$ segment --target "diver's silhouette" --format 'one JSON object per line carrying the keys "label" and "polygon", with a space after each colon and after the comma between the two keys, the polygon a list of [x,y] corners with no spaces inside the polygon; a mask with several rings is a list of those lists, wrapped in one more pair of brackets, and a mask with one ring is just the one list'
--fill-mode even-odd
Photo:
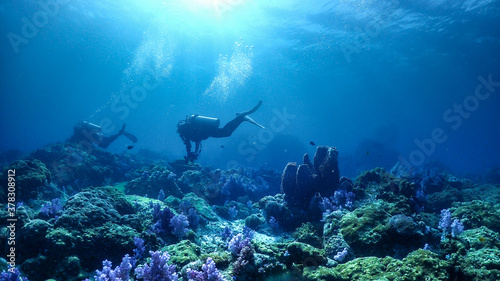
{"label": "diver's silhouette", "polygon": [[87,141],[105,149],[114,141],[120,136],[123,135],[135,143],[137,142],[137,138],[133,135],[125,131],[125,123],[122,127],[118,133],[110,136],[104,136],[102,132],[102,127],[92,123],[86,121],[82,121],[75,125],[73,134],[68,140],[68,142],[79,143],[83,141]]}
{"label": "diver's silhouette", "polygon": [[[186,147],[187,155],[185,158],[187,162],[196,160],[201,152],[201,141],[212,137],[216,138],[229,137],[242,122],[247,121],[262,128],[265,128],[256,122],[251,118],[248,115],[257,111],[262,104],[261,99],[254,108],[248,111],[237,113],[235,118],[227,123],[224,127],[219,128],[220,120],[217,118],[208,117],[196,115],[187,116],[185,120],[178,121],[177,130]],[[191,142],[195,142],[195,152],[190,151],[192,147]]]}

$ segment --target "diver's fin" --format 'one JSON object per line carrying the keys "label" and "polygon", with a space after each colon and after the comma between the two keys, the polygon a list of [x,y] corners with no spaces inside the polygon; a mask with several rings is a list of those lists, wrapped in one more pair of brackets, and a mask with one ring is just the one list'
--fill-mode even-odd
{"label": "diver's fin", "polygon": [[246,122],[247,121],[263,129],[265,129],[265,127],[255,121],[250,117],[249,116],[245,116],[244,118]]}
{"label": "diver's fin", "polygon": [[263,102],[261,101],[263,100],[259,100],[258,104],[253,108],[251,110],[235,114],[238,115],[246,115],[251,114],[255,112],[259,109]]}
{"label": "diver's fin", "polygon": [[130,140],[135,143],[138,141],[137,137],[130,133],[125,131],[123,131],[122,134],[128,138]]}

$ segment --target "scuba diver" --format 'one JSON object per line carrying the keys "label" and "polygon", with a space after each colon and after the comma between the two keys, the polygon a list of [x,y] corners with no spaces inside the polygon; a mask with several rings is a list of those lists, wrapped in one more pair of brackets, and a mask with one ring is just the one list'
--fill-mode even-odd
{"label": "scuba diver", "polygon": [[[212,137],[216,138],[229,137],[242,122],[247,121],[261,128],[265,128],[256,122],[251,118],[248,115],[257,111],[262,104],[261,99],[255,107],[248,111],[237,113],[235,118],[227,123],[224,127],[219,128],[220,120],[217,118],[208,117],[196,115],[187,116],[185,120],[178,121],[177,130],[186,147],[187,155],[185,158],[186,162],[192,161],[196,160],[201,152],[201,141]],[[196,146],[194,152],[190,151],[192,147],[191,142],[194,142]]]}
{"label": "scuba diver", "polygon": [[137,138],[133,135],[125,131],[125,123],[122,127],[118,133],[110,136],[104,136],[102,132],[102,127],[95,124],[84,121],[80,121],[74,128],[74,132],[72,136],[68,140],[68,142],[79,143],[82,141],[87,141],[93,143],[102,148],[105,149],[114,141],[120,136],[123,135],[127,137],[130,140],[135,143],[137,142]]}

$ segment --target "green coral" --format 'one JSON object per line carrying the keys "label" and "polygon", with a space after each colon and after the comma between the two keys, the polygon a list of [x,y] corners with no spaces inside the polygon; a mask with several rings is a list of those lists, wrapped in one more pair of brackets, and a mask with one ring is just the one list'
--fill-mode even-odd
{"label": "green coral", "polygon": [[[345,240],[354,251],[357,256],[368,256],[373,255],[381,257],[386,255],[390,255],[394,254],[394,248],[398,241],[393,237],[394,235],[405,236],[397,234],[390,226],[389,221],[393,215],[404,214],[410,214],[410,208],[405,200],[399,200],[393,203],[388,203],[382,200],[377,200],[343,216],[340,222],[341,233]],[[414,247],[420,242],[412,239],[411,243],[405,243]]]}
{"label": "green coral", "polygon": [[356,178],[354,186],[355,186],[354,191],[357,199],[361,199],[373,196],[377,194],[383,193],[386,188],[383,187],[395,179],[394,177],[386,172],[385,169],[379,167],[374,169],[364,172]]}
{"label": "green coral", "polygon": [[182,199],[182,201],[186,201],[190,203],[193,208],[195,208],[200,216],[210,221],[219,221],[220,219],[207,202],[203,199],[199,197],[194,193],[190,193],[186,194]]}
{"label": "green coral", "polygon": [[463,271],[465,275],[470,277],[474,280],[489,280],[493,281],[500,280],[500,250],[496,248],[491,249],[483,248],[483,249],[468,252],[466,256],[460,259],[459,268]]}
{"label": "green coral", "polygon": [[307,243],[308,244],[314,246],[312,247],[321,248],[322,246],[322,229],[320,225],[315,225],[312,223],[308,222],[303,224],[298,228],[296,229],[292,236],[299,242]]}
{"label": "green coral", "polygon": [[316,248],[308,244],[303,243],[299,242],[293,242],[288,245],[287,250],[290,256],[290,261],[296,264],[301,264],[305,266],[313,266],[326,265],[327,261],[324,250]]}
{"label": "green coral", "polygon": [[218,252],[214,252],[206,254],[202,254],[200,257],[200,261],[205,261],[209,256],[216,263],[218,267],[227,267],[230,263],[233,258],[233,256],[230,252],[226,251],[216,251]]}
{"label": "green coral", "polygon": [[439,192],[435,192],[427,196],[428,203],[425,205],[426,211],[438,212],[443,209],[449,208],[454,202],[458,202],[463,201],[462,191],[457,190],[452,188],[448,188]]}
{"label": "green coral", "polygon": [[449,280],[449,275],[447,271],[450,265],[449,261],[440,260],[438,255],[430,251],[420,249],[411,253],[405,258],[403,259],[401,267],[399,264],[393,269],[397,271],[399,276],[394,280],[401,281],[426,280]]}
{"label": "green coral", "polygon": [[198,260],[201,252],[201,248],[197,245],[188,240],[183,240],[180,242],[172,245],[166,246],[166,250],[171,256],[170,261],[181,266],[183,266],[191,262]]}
{"label": "green coral", "polygon": [[370,200],[377,199],[382,199],[388,202],[395,202],[414,197],[417,188],[415,184],[407,179],[397,178],[384,170],[386,169],[378,167],[374,169],[364,172],[355,179],[354,190],[357,200],[364,199]]}
{"label": "green coral", "polygon": [[252,244],[255,250],[255,252],[279,258],[279,257],[283,257],[283,254],[287,248],[288,244],[286,243],[267,243],[258,239],[253,239]]}
{"label": "green coral", "polygon": [[437,254],[423,250],[418,250],[411,253],[401,261],[390,257],[379,258],[375,257],[369,257],[359,258],[337,266],[333,268],[320,267],[316,268],[311,267],[304,269],[303,276],[305,280],[336,281],[369,280],[406,281],[433,280],[434,281],[444,281],[449,279],[447,270],[450,266],[449,262],[440,260]]}
{"label": "green coral", "polygon": [[389,227],[388,222],[390,217],[388,204],[380,200],[374,203],[364,206],[352,212],[345,215],[341,220],[341,232],[345,240],[355,251],[368,255],[382,255],[389,250],[384,242],[388,239],[387,234]]}
{"label": "green coral", "polygon": [[66,143],[64,144],[57,144],[44,147],[31,153],[30,157],[41,160],[51,172],[54,181],[60,186],[66,186],[67,189],[71,189],[71,186],[76,187],[76,191],[80,188],[92,185],[99,186],[122,180],[124,179],[124,173],[118,167],[123,166],[118,163],[128,162],[132,161],[125,156],[120,157],[107,151],[85,147],[75,144]]}
{"label": "green coral", "polygon": [[[86,277],[84,272],[81,266],[80,259],[76,256],[70,256],[63,258],[61,262],[55,263],[46,256],[42,255],[27,260],[22,264],[21,268],[23,272],[30,276],[34,276],[37,278],[29,280],[39,280],[54,281],[59,280],[74,281],[78,281],[82,280]],[[57,278],[55,279],[49,279],[51,278]]]}
{"label": "green coral", "polygon": [[461,236],[462,240],[466,241],[470,248],[471,249],[476,250],[486,248],[500,248],[500,238],[498,233],[493,231],[483,225],[482,227],[464,231],[464,232]]}
{"label": "green coral", "polygon": [[63,213],[57,221],[55,226],[60,226],[70,228],[92,227],[101,225],[107,222],[120,222],[120,213],[116,210],[114,201],[109,199],[107,193],[98,190],[88,191],[80,192],[68,199],[65,205]]}
{"label": "green coral", "polygon": [[278,222],[283,230],[288,231],[293,231],[297,226],[298,228],[305,219],[304,215],[293,213],[288,207],[284,200],[284,194],[278,194],[273,196],[266,196],[259,200],[258,204],[259,208],[265,211],[264,213],[267,221],[273,216]]}
{"label": "green coral", "polygon": [[[126,253],[130,253],[135,247],[133,243],[133,238],[139,236],[139,233],[129,226],[111,223],[109,222],[102,226],[87,230],[81,235],[89,242],[105,256],[111,258],[116,257],[121,258]],[[81,245],[85,247],[89,245]]]}
{"label": "green coral", "polygon": [[74,255],[79,257],[82,268],[93,270],[101,265],[102,260],[95,257],[102,256],[117,263],[127,253],[131,253],[134,248],[133,238],[141,236],[137,230],[138,224],[133,213],[135,209],[123,193],[112,187],[100,187],[98,188],[89,188],[69,198],[64,207],[64,211],[56,222],[53,229],[49,229],[45,237],[48,250],[45,254],[55,263],[62,262],[63,257]]}
{"label": "green coral", "polygon": [[52,226],[51,224],[43,220],[35,219],[30,221],[25,225],[21,229],[18,236],[18,243],[24,246],[19,249],[23,252],[23,255],[29,257],[36,256],[38,251],[42,249],[46,244],[45,236],[47,232]]}
{"label": "green coral", "polygon": [[175,180],[171,175],[172,172],[168,169],[167,164],[162,161],[159,161],[144,168],[137,171],[140,175],[126,184],[124,193],[144,196],[148,196],[156,199],[162,189],[166,196],[173,195],[178,197],[182,194]]}
{"label": "green coral", "polygon": [[475,201],[458,203],[453,204],[454,210],[452,216],[460,219],[460,220],[464,225],[466,229],[477,228],[481,226],[485,226],[494,231],[499,232],[500,230],[500,204],[493,205],[493,204],[484,201],[474,200]]}
{"label": "green coral", "polygon": [[256,214],[252,214],[252,215],[246,217],[245,220],[245,225],[250,228],[255,229],[256,229],[264,223],[263,219],[262,219],[258,216]]}
{"label": "green coral", "polygon": [[352,261],[346,262],[348,263],[338,265],[335,269],[342,277],[342,280],[394,280],[397,276],[397,271],[398,267],[402,266],[402,262],[397,260],[390,257],[381,258],[373,257],[365,257],[363,258],[358,258]]}
{"label": "green coral", "polygon": [[[52,180],[52,175],[48,168],[39,160],[33,159],[31,160],[19,160],[10,164],[8,168],[3,170],[0,183],[2,192],[3,191],[7,190],[8,176],[8,169],[12,170],[15,170],[15,180],[17,201],[24,201],[48,198],[52,198],[54,197],[52,193],[54,193],[53,187],[45,188]],[[1,196],[0,202],[6,202],[7,196]],[[49,195],[48,193],[49,189],[51,189]]]}
{"label": "green coral", "polygon": [[[344,280],[341,276],[339,272],[330,268],[326,268],[326,267],[321,266],[319,267],[306,267],[303,272],[302,276],[304,280],[309,281],[342,281]],[[288,279],[291,280],[296,280],[294,279]]]}

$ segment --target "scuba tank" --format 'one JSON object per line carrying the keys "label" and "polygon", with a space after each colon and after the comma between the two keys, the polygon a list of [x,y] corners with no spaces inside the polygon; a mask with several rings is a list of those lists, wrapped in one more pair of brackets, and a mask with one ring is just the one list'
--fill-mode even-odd
{"label": "scuba tank", "polygon": [[99,130],[100,132],[101,128],[101,127],[95,124],[91,123],[87,121],[84,121],[81,123],[83,128],[89,130]]}
{"label": "scuba tank", "polygon": [[220,120],[217,118],[208,117],[196,115],[190,115],[192,116],[188,117],[188,123],[190,123],[197,126],[200,126],[208,128],[218,128],[220,124]]}

